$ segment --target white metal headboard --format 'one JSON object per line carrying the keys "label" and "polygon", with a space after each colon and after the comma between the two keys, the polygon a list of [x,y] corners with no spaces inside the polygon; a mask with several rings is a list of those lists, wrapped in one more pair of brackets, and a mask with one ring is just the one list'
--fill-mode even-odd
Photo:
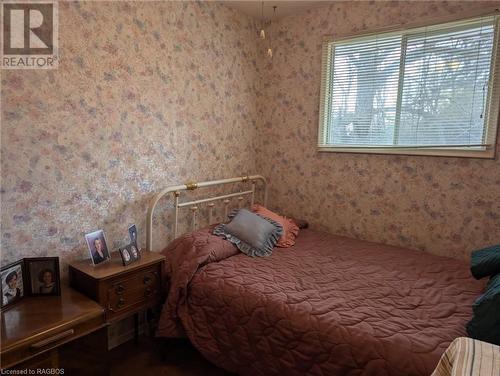
{"label": "white metal headboard", "polygon": [[[208,208],[209,223],[212,224],[215,202],[222,201],[224,205],[225,217],[227,217],[230,198],[237,197],[240,203],[243,201],[243,197],[249,195],[251,205],[254,205],[255,195],[255,186],[257,181],[261,181],[263,185],[264,196],[263,203],[265,207],[267,203],[267,181],[262,175],[252,175],[211,181],[199,182],[189,182],[185,184],[167,187],[155,195],[148,208],[146,224],[147,230],[147,240],[146,247],[147,251],[152,251],[153,239],[153,215],[157,204],[161,198],[170,193],[173,193],[174,201],[174,238],[177,238],[178,226],[178,217],[179,209],[185,207],[189,206],[192,213],[192,229],[196,230],[196,216],[198,209],[198,204],[207,204]],[[194,190],[200,188],[219,185],[223,185],[231,183],[237,183],[240,182],[251,182],[251,190],[240,191],[223,195],[184,202],[180,203],[180,192],[186,190]]]}

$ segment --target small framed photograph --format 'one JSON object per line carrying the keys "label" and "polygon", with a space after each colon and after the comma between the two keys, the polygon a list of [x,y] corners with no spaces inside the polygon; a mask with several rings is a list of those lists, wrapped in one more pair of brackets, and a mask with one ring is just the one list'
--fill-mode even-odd
{"label": "small framed photograph", "polygon": [[128,245],[124,247],[119,249],[120,254],[122,258],[123,265],[125,266],[133,262],[137,261],[140,257],[140,253],[138,249],[135,244],[128,244]]}
{"label": "small framed photograph", "polygon": [[2,297],[1,306],[2,309],[10,306],[21,300],[25,295],[25,288],[24,284],[25,278],[25,272],[23,259],[5,266],[0,269],[1,289],[1,293]]}
{"label": "small framed photograph", "polygon": [[128,245],[122,248],[119,248],[119,250],[122,260],[123,265],[125,266],[135,261],[133,258],[130,245]]}
{"label": "small framed photograph", "polygon": [[129,234],[130,238],[130,242],[131,244],[135,244],[135,245],[137,249],[137,228],[135,224],[132,224],[128,229]]}
{"label": "small framed photograph", "polygon": [[33,296],[44,295],[60,295],[61,288],[60,285],[59,258],[57,257],[41,257],[39,258],[24,258],[25,264],[27,279],[26,277],[28,294]]}
{"label": "small framed photograph", "polygon": [[136,260],[140,259],[141,255],[139,248],[138,249],[137,244],[133,244],[133,242],[130,246],[131,254],[134,260]]}
{"label": "small framed photograph", "polygon": [[110,259],[110,255],[105,238],[103,230],[98,230],[91,233],[85,235],[85,237],[93,265],[97,265]]}

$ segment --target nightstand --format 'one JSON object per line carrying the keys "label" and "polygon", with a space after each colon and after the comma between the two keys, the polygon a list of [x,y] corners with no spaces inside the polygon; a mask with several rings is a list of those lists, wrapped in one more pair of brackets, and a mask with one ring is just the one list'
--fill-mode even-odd
{"label": "nightstand", "polygon": [[70,286],[99,303],[105,309],[106,323],[112,323],[133,315],[135,319],[135,336],[136,342],[138,335],[138,313],[152,308],[162,303],[164,299],[164,267],[165,257],[158,253],[142,251],[140,260],[126,266],[122,265],[121,257],[118,252],[112,253],[110,260],[98,265],[93,266],[90,259],[74,262],[69,265]]}

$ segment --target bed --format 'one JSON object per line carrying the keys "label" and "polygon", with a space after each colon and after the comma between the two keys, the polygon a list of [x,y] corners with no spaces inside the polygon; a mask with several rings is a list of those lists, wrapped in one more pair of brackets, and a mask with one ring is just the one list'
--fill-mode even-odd
{"label": "bed", "polygon": [[465,335],[465,325],[472,315],[471,304],[485,286],[471,277],[466,263],[417,251],[336,236],[311,230],[301,230],[294,247],[275,250],[269,258],[251,258],[241,253],[230,243],[212,234],[212,226],[181,235],[163,251],[167,259],[167,273],[170,279],[170,291],[160,319],[158,335],[168,337],[187,335],[196,348],[209,360],[218,366],[241,375],[430,375],[447,347],[456,338]]}

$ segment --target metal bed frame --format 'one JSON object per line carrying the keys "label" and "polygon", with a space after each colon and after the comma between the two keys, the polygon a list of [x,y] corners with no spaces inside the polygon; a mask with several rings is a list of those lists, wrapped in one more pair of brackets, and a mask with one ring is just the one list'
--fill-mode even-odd
{"label": "metal bed frame", "polygon": [[[155,195],[148,208],[146,224],[147,230],[147,236],[146,251],[152,251],[153,239],[153,219],[154,211],[160,199],[170,193],[173,193],[174,203],[174,238],[177,238],[178,228],[178,219],[179,209],[189,207],[192,214],[192,230],[196,230],[197,218],[197,214],[200,204],[206,204],[208,208],[208,220],[210,225],[212,223],[215,206],[215,202],[222,201],[224,208],[224,216],[227,218],[230,199],[238,197],[238,207],[242,207],[244,196],[250,196],[250,204],[253,205],[255,200],[255,190],[257,181],[262,182],[264,194],[263,203],[265,207],[267,203],[267,181],[262,175],[252,175],[211,181],[197,182],[189,182],[181,185],[171,186],[164,189]],[[248,182],[251,183],[251,189],[231,193],[218,196],[198,199],[184,202],[180,202],[181,191],[192,191],[201,188],[220,185],[224,185],[239,182],[244,183]]]}

